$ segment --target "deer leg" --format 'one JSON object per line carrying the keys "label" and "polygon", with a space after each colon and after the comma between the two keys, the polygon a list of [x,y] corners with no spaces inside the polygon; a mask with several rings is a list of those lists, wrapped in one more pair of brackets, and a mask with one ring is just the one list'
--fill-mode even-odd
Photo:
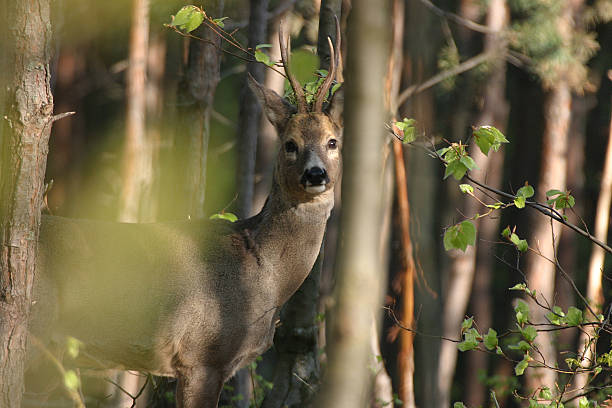
{"label": "deer leg", "polygon": [[177,392],[177,408],[217,408],[220,393],[224,382],[220,371],[209,367],[195,367],[189,369],[181,370],[178,375]]}

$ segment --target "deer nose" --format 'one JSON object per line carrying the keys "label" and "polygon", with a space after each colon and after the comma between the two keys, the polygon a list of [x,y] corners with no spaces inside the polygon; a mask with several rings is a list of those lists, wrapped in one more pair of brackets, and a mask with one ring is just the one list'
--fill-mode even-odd
{"label": "deer nose", "polygon": [[317,166],[315,166],[306,170],[303,176],[303,180],[304,180],[310,185],[320,185],[329,182],[329,179],[326,170]]}

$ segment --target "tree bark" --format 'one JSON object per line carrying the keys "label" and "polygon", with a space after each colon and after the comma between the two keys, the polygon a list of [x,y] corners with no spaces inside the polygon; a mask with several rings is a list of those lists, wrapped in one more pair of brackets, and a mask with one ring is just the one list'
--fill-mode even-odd
{"label": "tree bark", "polygon": [[[246,218],[253,215],[253,207],[255,176],[255,166],[258,135],[261,117],[261,108],[255,96],[248,88],[245,75],[243,90],[241,97],[238,145],[238,176],[237,180],[238,190],[238,198],[237,202],[239,218]],[[268,0],[250,0],[250,10],[248,34],[248,47],[254,50],[257,45],[265,42],[266,38],[267,18]],[[247,71],[260,83],[264,82],[265,72],[265,66],[257,62],[247,62]]]}
{"label": "tree bark", "polygon": [[152,157],[152,147],[147,135],[146,122],[146,96],[147,56],[149,37],[149,13],[150,5],[149,0],[132,0],[132,18],[130,31],[129,62],[127,73],[127,93],[126,137],[123,156],[122,188],[119,211],[119,222],[136,222],[141,220],[142,212],[141,207],[150,203],[150,193],[153,180]]}
{"label": "tree bark", "polygon": [[382,187],[380,182],[382,158],[381,151],[383,136],[381,123],[386,119],[383,95],[389,36],[388,23],[391,9],[389,0],[380,2],[374,8],[367,0],[353,0],[348,27],[348,53],[347,58],[344,157],[344,172],[342,188],[343,202],[340,239],[342,243],[338,257],[336,303],[331,321],[331,335],[328,345],[328,367],[325,380],[315,406],[340,408],[361,407],[367,404],[371,387],[371,377],[369,370],[371,326],[381,307],[384,278],[378,247],[380,224]]}
{"label": "tree bark", "polygon": [[[612,200],[612,118],[611,118],[608,144],[606,152],[605,161],[600,187],[595,218],[595,237],[604,242],[607,241],[610,213],[610,208]],[[593,245],[589,264],[589,268],[586,297],[591,307],[595,313],[602,313],[602,309],[604,304],[604,294],[602,285],[602,281],[605,253],[603,249],[597,245]],[[596,341],[589,343],[596,333],[591,326],[581,333],[578,348],[577,355],[582,356],[581,363],[583,367],[588,367],[594,365],[594,361]],[[588,374],[578,374],[575,379],[574,388],[580,390],[586,386],[588,378]],[[589,316],[588,319],[595,319],[597,316]]]}
{"label": "tree bark", "polygon": [[[571,116],[572,91],[567,78],[569,72],[562,72],[568,68],[563,67],[559,73],[559,80],[549,89],[544,109],[545,128],[542,144],[540,176],[536,190],[539,194],[539,199],[544,200],[543,194],[550,189],[566,190],[566,182],[568,138]],[[538,215],[532,225],[532,231],[528,244],[541,254],[531,252],[527,256],[526,276],[529,288],[536,291],[541,302],[552,304],[554,303],[557,248],[562,230],[559,225],[554,225],[549,218]],[[582,0],[564,2],[557,24],[558,30],[565,48],[571,45],[573,11],[581,4]],[[557,378],[556,371],[546,368],[533,368],[526,371],[528,388],[532,390],[542,387],[553,389]],[[546,364],[554,366],[557,360],[556,350],[552,332],[540,332],[535,342]],[[529,299],[530,321],[535,324],[548,322],[544,315],[548,312]]]}
{"label": "tree bark", "polygon": [[3,0],[0,4],[2,11],[2,41],[5,41],[0,58],[0,101],[3,113],[0,125],[0,349],[0,407],[20,407],[23,393],[23,378],[32,289],[35,276],[36,254],[44,190],[44,178],[48,149],[48,144],[53,117],[53,101],[50,88],[50,75],[49,64],[51,53],[50,5],[48,0],[17,1]]}
{"label": "tree bark", "polygon": [[[181,162],[181,167],[186,167],[185,172],[188,179],[184,184],[186,189],[183,194],[186,198],[186,204],[177,211],[194,219],[204,218],[205,208],[206,178],[208,146],[210,135],[210,119],[213,107],[215,91],[220,78],[221,46],[221,38],[204,24],[191,33],[205,41],[190,39],[188,49],[187,62],[183,79],[179,85],[178,106],[178,121],[179,125],[176,135],[177,143],[182,146],[186,155],[186,165]],[[223,0],[212,0],[207,3],[206,11],[211,16],[220,16],[223,12]]]}
{"label": "tree bark", "polygon": [[[571,91],[569,85],[564,81],[559,81],[550,91],[547,97],[545,108],[545,116],[546,128],[543,134],[540,177],[536,189],[539,194],[538,200],[544,201],[543,193],[552,188],[564,191],[566,186],[566,175],[568,136],[571,108]],[[553,304],[556,266],[553,262],[556,258],[556,251],[562,229],[557,225],[552,224],[549,218],[538,215],[533,224],[533,231],[528,242],[532,248],[542,254],[532,253],[527,255],[526,275],[529,288],[536,291],[541,302]],[[552,390],[557,377],[555,371],[545,368],[534,368],[527,371],[527,382],[530,390],[534,390],[540,387],[548,387]],[[547,364],[554,366],[557,358],[552,332],[540,332],[535,342],[543,358]],[[533,301],[529,301],[530,311],[530,321],[535,324],[547,322],[545,315],[547,311],[536,305]]]}

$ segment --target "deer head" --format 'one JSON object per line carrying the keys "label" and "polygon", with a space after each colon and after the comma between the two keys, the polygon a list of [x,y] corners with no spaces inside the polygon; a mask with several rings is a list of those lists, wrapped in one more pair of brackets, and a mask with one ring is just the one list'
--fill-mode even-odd
{"label": "deer head", "polygon": [[[302,87],[290,70],[289,61],[290,37],[284,43],[284,31],[282,24],[279,30],[282,63],[296,98],[296,107],[275,92],[264,87],[249,75],[249,85],[259,100],[267,117],[277,130],[281,143],[275,171],[275,181],[292,200],[309,201],[320,195],[332,190],[339,175],[341,164],[340,152],[342,145],[342,118],[343,93],[340,89],[331,97],[331,101],[325,106],[325,101],[334,80],[339,62],[339,53],[334,53],[334,47],[328,37],[331,60],[329,73],[317,92],[311,108],[308,104]],[[339,24],[337,24],[337,48],[339,49],[340,37]]]}

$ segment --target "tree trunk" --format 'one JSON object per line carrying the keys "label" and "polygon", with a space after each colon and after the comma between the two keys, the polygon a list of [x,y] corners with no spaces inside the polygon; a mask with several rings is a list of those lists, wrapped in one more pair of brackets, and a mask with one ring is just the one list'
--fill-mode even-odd
{"label": "tree trunk", "polygon": [[[595,218],[595,237],[604,242],[607,242],[610,209],[612,198],[612,118],[611,118],[608,144],[606,152],[605,160]],[[604,296],[602,284],[602,280],[605,254],[603,248],[593,244],[589,265],[589,271],[587,285],[587,292],[586,296],[592,309],[597,313],[602,313],[602,309],[604,304]],[[592,327],[585,329],[580,336],[577,355],[582,356],[581,361],[583,367],[593,366],[594,362],[596,340],[589,344],[590,339],[594,337],[595,333]],[[576,376],[574,389],[580,390],[587,385],[588,374],[580,374]],[[589,319],[595,319],[595,316],[588,316]]]}
{"label": "tree trunk", "polygon": [[48,144],[53,117],[53,101],[50,88],[50,74],[49,65],[51,50],[50,4],[48,0],[16,1],[0,1],[2,12],[3,47],[0,57],[0,103],[2,114],[0,128],[0,407],[20,407],[23,393],[23,377],[32,289],[35,276],[36,253],[44,191],[44,178],[48,149]]}
{"label": "tree trunk", "polygon": [[[474,247],[470,247],[464,252],[454,251],[443,314],[443,337],[456,338],[460,332],[460,327],[466,312],[473,286],[478,293],[473,296],[474,309],[480,312],[477,321],[481,328],[490,327],[491,322],[490,279],[490,270],[492,266],[490,252],[491,248],[481,248],[481,243],[494,242],[497,232],[499,220],[496,216],[474,222],[480,231],[479,239]],[[485,38],[484,52],[500,52],[500,57],[495,64],[484,88],[483,109],[476,121],[476,125],[493,125],[504,131],[508,110],[505,98],[505,62],[502,56],[505,45],[502,34],[487,34]],[[442,342],[440,352],[438,386],[439,394],[439,407],[450,407],[450,395],[456,364],[458,351],[456,345],[450,342]],[[492,157],[485,156],[473,142],[470,149],[470,155],[476,162],[479,170],[472,172],[472,177],[480,181],[496,187],[500,184],[503,159],[501,152]],[[469,365],[466,398],[472,400],[469,405],[478,406],[484,403],[484,388],[478,379],[478,370],[486,369],[488,360],[486,353],[469,353]],[[505,0],[495,0],[490,3],[487,18],[487,27],[501,33],[508,24],[508,12]],[[469,217],[481,211],[481,203],[466,195],[462,213]],[[466,13],[474,13],[466,2],[462,2],[463,8],[467,9]]]}
{"label": "tree trunk", "polygon": [[127,93],[126,137],[123,156],[122,188],[119,211],[119,222],[136,222],[141,220],[142,211],[141,207],[151,201],[150,192],[153,180],[152,161],[152,147],[147,135],[146,122],[146,94],[147,56],[149,37],[149,0],[132,0],[132,15],[127,75]]}
{"label": "tree trunk", "polygon": [[[492,326],[492,317],[493,305],[491,289],[492,272],[494,267],[494,258],[492,254],[495,249],[493,243],[499,235],[499,217],[494,216],[482,219],[478,222],[479,236],[477,244],[474,275],[471,302],[471,309],[478,324],[485,331]],[[501,58],[494,65],[485,85],[482,110],[475,124],[480,125],[492,125],[504,132],[507,124],[508,110],[508,105],[505,94],[506,82],[506,62]],[[465,395],[468,406],[485,406],[486,387],[478,378],[479,371],[487,371],[489,357],[487,353],[472,352],[467,355],[466,386]],[[481,171],[474,175],[478,180],[496,188],[501,187],[504,157],[504,149],[496,153],[492,153],[492,157],[486,159]],[[489,28],[501,32],[508,26],[509,16],[506,0],[495,0],[490,3],[487,18],[487,24]],[[485,52],[496,50],[503,54],[506,45],[500,35],[487,34],[485,38]]]}
{"label": "tree trunk", "polygon": [[331,337],[328,343],[328,367],[325,380],[315,406],[341,408],[363,407],[368,403],[371,386],[371,377],[368,366],[371,350],[370,344],[372,323],[381,309],[382,291],[385,280],[378,247],[380,224],[382,186],[380,182],[382,168],[381,151],[383,136],[382,124],[386,117],[383,96],[384,85],[382,81],[386,71],[390,13],[390,1],[379,2],[375,8],[367,0],[353,0],[348,26],[348,54],[346,78],[346,95],[344,156],[344,172],[342,188],[343,206],[341,217],[341,243],[338,257],[336,303],[331,321]]}
{"label": "tree trunk", "polygon": [[[256,166],[253,206],[253,212],[259,212],[263,206],[269,194],[272,183],[274,160],[276,156],[278,141],[276,131],[271,123],[267,120],[260,120],[259,138],[257,143]],[[264,84],[266,88],[273,90],[281,96],[284,92],[284,88],[285,78],[274,70],[269,69],[265,71],[265,80]],[[273,27],[268,34],[268,42],[273,46],[269,49],[270,60],[275,61],[280,60],[280,51],[278,35],[278,22],[269,22],[269,26]],[[289,20],[286,24],[290,25]]]}
{"label": "tree trunk", "polygon": [[[182,147],[186,156],[186,164],[180,164],[188,178],[185,183],[181,174],[181,183],[187,189],[182,192],[186,199],[186,203],[177,212],[195,219],[203,218],[205,214],[206,172],[208,146],[210,135],[210,118],[212,113],[215,90],[220,79],[221,45],[221,38],[204,24],[191,33],[205,41],[190,39],[184,77],[179,85],[178,108],[178,127],[175,139]],[[211,16],[220,16],[223,12],[223,0],[212,0],[207,3],[206,11]]]}
{"label": "tree trunk", "polygon": [[[566,180],[567,150],[571,108],[571,91],[568,84],[562,80],[551,89],[546,101],[545,114],[546,128],[543,137],[542,156],[540,175],[536,190],[539,194],[538,201],[544,201],[543,194],[550,189],[565,190]],[[556,258],[556,251],[561,231],[559,225],[551,224],[550,218],[538,214],[533,223],[533,232],[528,242],[533,249],[542,254],[531,253],[527,255],[526,275],[529,288],[536,291],[541,302],[553,304],[554,300],[554,289],[556,266],[553,262]],[[548,387],[553,389],[556,378],[556,372],[546,368],[535,368],[527,371],[527,382],[530,390],[534,390],[540,387]],[[552,332],[540,332],[535,342],[546,364],[554,366],[557,358]],[[545,317],[546,311],[530,300],[530,321],[535,324],[548,322]]]}
{"label": "tree trunk", "polygon": [[[543,194],[550,189],[566,190],[566,185],[568,141],[571,116],[572,93],[568,78],[571,74],[566,67],[561,67],[557,73],[559,78],[549,91],[544,108],[545,129],[542,144],[540,177],[536,191],[540,193],[539,199],[544,200]],[[552,305],[555,297],[555,284],[557,249],[562,228],[558,225],[554,225],[547,217],[538,216],[532,226],[532,233],[528,242],[531,247],[540,252],[542,256],[532,252],[528,255],[526,269],[527,283],[531,290],[536,290],[540,301],[545,301]],[[557,27],[564,47],[570,48],[574,29],[573,19],[583,2],[582,0],[564,1],[557,23]],[[528,388],[534,390],[540,387],[548,387],[553,390],[557,376],[555,371],[547,368],[534,368],[526,371]],[[535,342],[541,354],[540,359],[544,359],[546,364],[555,366],[557,359],[553,332],[540,332]],[[547,311],[540,307],[530,300],[530,321],[535,324],[548,322],[545,316]]]}
{"label": "tree trunk", "polygon": [[[241,96],[238,147],[238,176],[237,180],[238,190],[238,218],[246,218],[253,215],[253,207],[255,176],[255,163],[257,148],[258,132],[260,127],[261,109],[255,96],[248,88],[245,77],[243,91]],[[257,45],[265,42],[266,35],[268,0],[250,0],[250,10],[248,34],[248,47],[254,50]],[[247,71],[260,83],[264,82],[265,66],[257,62],[248,62]]]}

